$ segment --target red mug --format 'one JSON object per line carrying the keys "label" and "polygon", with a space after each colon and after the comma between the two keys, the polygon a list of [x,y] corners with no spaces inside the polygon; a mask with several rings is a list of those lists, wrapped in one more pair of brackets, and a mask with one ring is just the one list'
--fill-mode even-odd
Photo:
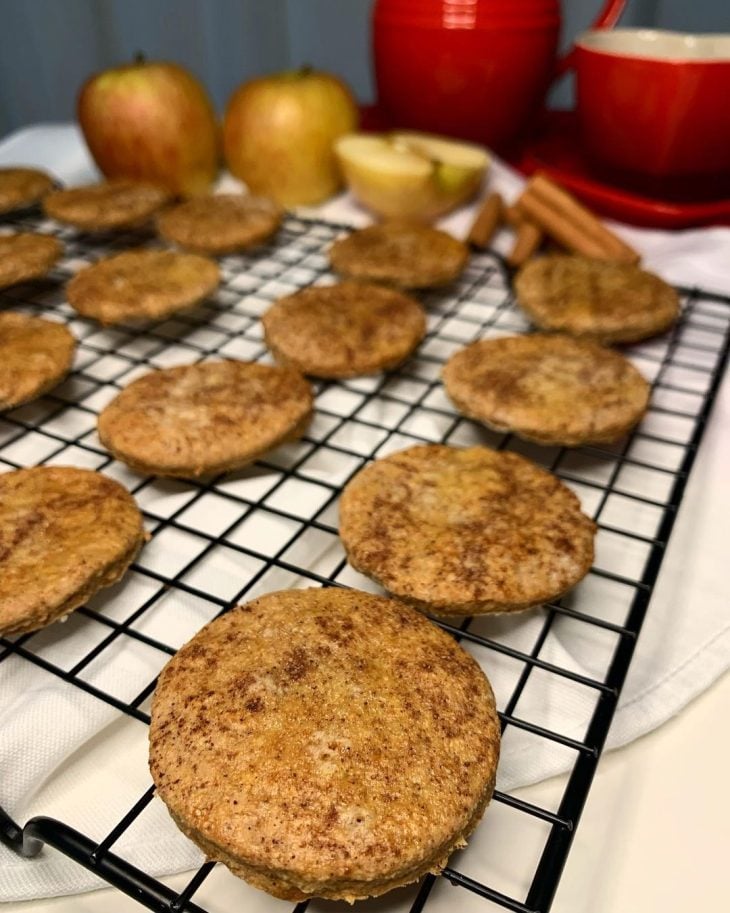
{"label": "red mug", "polygon": [[693,35],[646,29],[618,29],[611,33],[588,31],[577,39],[574,61],[577,77],[577,112],[583,147],[597,167],[621,172],[624,184],[633,174],[637,180],[672,183],[679,188],[684,180],[705,177],[730,182],[730,35]]}
{"label": "red mug", "polygon": [[[428,131],[482,143],[504,154],[533,126],[555,72],[560,20],[559,0],[376,0],[373,13],[373,49],[378,105],[386,121],[395,126]],[[627,0],[607,0],[593,28],[611,27],[618,19]]]}

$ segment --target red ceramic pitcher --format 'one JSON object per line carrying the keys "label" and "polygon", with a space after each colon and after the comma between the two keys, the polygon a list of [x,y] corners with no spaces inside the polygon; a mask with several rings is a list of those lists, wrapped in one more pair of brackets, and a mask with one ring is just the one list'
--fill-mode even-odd
{"label": "red ceramic pitcher", "polygon": [[[557,48],[561,21],[559,0],[376,0],[373,12],[373,49],[378,105],[387,121],[396,126],[429,131],[483,143],[502,153],[507,152],[532,125],[539,112],[551,80],[558,73]],[[612,27],[622,13],[626,0],[606,0],[593,28]]]}

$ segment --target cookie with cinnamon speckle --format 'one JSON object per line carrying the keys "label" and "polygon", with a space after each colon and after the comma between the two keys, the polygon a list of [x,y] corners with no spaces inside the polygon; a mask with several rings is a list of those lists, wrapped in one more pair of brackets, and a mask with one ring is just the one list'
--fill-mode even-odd
{"label": "cookie with cinnamon speckle", "polygon": [[139,472],[183,478],[213,474],[240,468],[281,443],[302,437],[312,413],[312,391],[306,380],[294,369],[231,360],[174,367],[149,373],[132,382],[100,414],[98,424],[99,439],[117,457]]}
{"label": "cookie with cinnamon speckle", "polygon": [[267,198],[244,194],[220,194],[198,197],[186,201],[166,211],[159,216],[157,224],[160,237],[193,252],[215,255],[222,255],[246,249],[264,241],[275,233],[283,219],[283,210],[273,201]]}
{"label": "cookie with cinnamon speckle", "polygon": [[59,259],[63,251],[63,246],[56,238],[34,233],[23,232],[0,236],[0,288],[2,288],[44,276]]}
{"label": "cookie with cinnamon speckle", "polygon": [[595,525],[582,511],[578,499],[557,477],[516,453],[495,451],[482,447],[459,449],[441,445],[422,445],[389,455],[365,467],[346,486],[340,500],[340,535],[352,567],[381,584],[393,595],[422,610],[442,615],[462,615],[523,610],[558,598],[586,575],[592,563]]}
{"label": "cookie with cinnamon speckle", "polygon": [[50,217],[84,231],[94,232],[143,226],[157,212],[172,199],[172,194],[166,189],[152,183],[122,178],[118,178],[90,185],[56,191],[47,195],[43,201],[44,212]]}
{"label": "cookie with cinnamon speckle", "polygon": [[519,271],[514,284],[518,303],[540,329],[562,332],[609,344],[636,342],[664,332],[675,323],[679,315],[679,298],[676,290],[657,276],[635,265],[581,257],[555,254],[532,259]]}
{"label": "cookie with cinnamon speckle", "polygon": [[267,345],[279,362],[294,366],[306,374],[323,378],[346,378],[387,370],[399,364],[414,350],[425,334],[426,324],[424,311],[418,302],[402,293],[372,284],[344,282],[332,286],[307,288],[277,301],[262,317]]}
{"label": "cookie with cinnamon speckle", "polygon": [[210,294],[220,282],[220,274],[217,264],[211,259],[192,254],[153,250],[131,250],[104,259],[78,272],[67,286],[68,301],[82,316],[94,318],[106,326],[133,320],[159,320],[179,311],[188,309]]}
{"label": "cookie with cinnamon speckle", "polygon": [[132,562],[145,538],[141,514],[132,497],[119,483],[96,472],[69,467],[43,466],[0,474],[0,634],[12,634],[36,630],[69,613],[83,604],[97,591],[118,581]]}
{"label": "cookie with cinnamon speckle", "polygon": [[537,333],[532,335],[507,337],[478,341],[455,353],[442,371],[447,394],[463,413],[498,431],[509,431],[540,444],[574,445],[616,441],[641,419],[649,402],[650,386],[629,360],[617,352],[595,343],[562,335]]}
{"label": "cookie with cinnamon speckle", "polygon": [[53,189],[54,183],[52,178],[44,172],[37,169],[20,167],[0,168],[0,215],[37,203],[42,197]]}
{"label": "cookie with cinnamon speckle", "polygon": [[380,894],[443,868],[451,851],[465,844],[493,793],[501,732],[489,683],[475,660],[448,635],[424,617],[397,601],[351,590],[331,588],[274,592],[236,608],[207,625],[164,667],[151,705],[150,766],[158,794],[181,829],[210,858],[224,863],[233,873],[279,898],[300,901],[313,896],[351,901]]}
{"label": "cookie with cinnamon speckle", "polygon": [[75,339],[68,329],[62,324],[16,312],[0,312],[0,412],[37,398],[60,383],[71,367],[75,346]]}
{"label": "cookie with cinnamon speckle", "polygon": [[355,231],[334,243],[328,252],[332,269],[343,276],[357,280],[379,282],[403,288],[425,288],[444,285],[456,279],[466,264],[469,255],[467,246],[445,232],[415,223],[393,220]]}

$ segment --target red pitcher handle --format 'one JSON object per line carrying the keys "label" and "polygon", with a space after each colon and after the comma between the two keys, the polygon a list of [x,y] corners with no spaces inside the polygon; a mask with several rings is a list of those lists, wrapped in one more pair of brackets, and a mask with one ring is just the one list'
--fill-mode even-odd
{"label": "red pitcher handle", "polygon": [[[620,18],[626,6],[627,0],[607,0],[591,27],[594,29],[613,28]],[[575,51],[575,48],[572,46],[557,62],[554,77],[555,78],[559,77],[572,68]]]}

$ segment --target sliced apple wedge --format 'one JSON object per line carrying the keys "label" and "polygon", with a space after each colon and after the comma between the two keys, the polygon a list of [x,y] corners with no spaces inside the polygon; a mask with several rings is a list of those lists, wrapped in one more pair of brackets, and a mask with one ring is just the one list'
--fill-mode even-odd
{"label": "sliced apple wedge", "polygon": [[471,198],[478,190],[489,163],[489,156],[481,147],[432,135],[413,132],[395,132],[387,134],[352,133],[337,139],[334,149],[346,183],[358,201],[377,215],[388,218],[406,218],[430,222]]}

